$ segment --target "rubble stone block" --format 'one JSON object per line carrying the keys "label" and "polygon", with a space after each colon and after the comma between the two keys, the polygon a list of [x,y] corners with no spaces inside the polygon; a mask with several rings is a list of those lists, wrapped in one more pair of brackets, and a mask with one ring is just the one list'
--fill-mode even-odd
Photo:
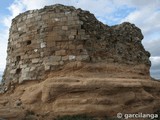
{"label": "rubble stone block", "polygon": [[11,74],[15,74],[16,73],[16,69],[14,69],[10,71]]}
{"label": "rubble stone block", "polygon": [[52,62],[51,65],[55,65],[53,66],[59,65],[59,62]]}
{"label": "rubble stone block", "polygon": [[68,30],[68,26],[62,26],[62,30]]}
{"label": "rubble stone block", "polygon": [[31,66],[30,71],[32,71],[36,70],[36,67],[32,67]]}
{"label": "rubble stone block", "polygon": [[70,44],[69,47],[69,49],[74,50],[75,50],[76,46],[72,44]]}
{"label": "rubble stone block", "polygon": [[64,65],[64,62],[62,61],[59,62],[60,65]]}
{"label": "rubble stone block", "polygon": [[45,71],[47,71],[51,69],[51,66],[46,64],[45,64]]}
{"label": "rubble stone block", "polygon": [[84,48],[83,45],[79,45],[75,48],[77,49],[80,50],[78,49],[83,49]]}
{"label": "rubble stone block", "polygon": [[74,40],[76,38],[75,35],[69,35],[68,39],[69,37],[69,40]]}
{"label": "rubble stone block", "polygon": [[44,42],[43,41],[40,45],[41,48],[45,48],[46,47],[46,43]]}
{"label": "rubble stone block", "polygon": [[59,56],[63,56],[66,55],[66,50],[58,50],[60,51],[56,51],[55,54],[55,55]]}
{"label": "rubble stone block", "polygon": [[39,62],[39,58],[34,58],[36,59],[32,59],[32,63],[35,64],[33,63],[38,63]]}
{"label": "rubble stone block", "polygon": [[60,56],[51,56],[49,59],[49,61],[53,61],[56,62],[60,61],[62,57]]}
{"label": "rubble stone block", "polygon": [[63,56],[62,59],[64,61],[69,60],[69,56],[67,55],[68,56]]}
{"label": "rubble stone block", "polygon": [[83,60],[82,59],[82,57],[83,56],[80,55],[76,56],[76,60],[79,61]]}
{"label": "rubble stone block", "polygon": [[69,60],[75,60],[76,56],[74,55],[69,55]]}

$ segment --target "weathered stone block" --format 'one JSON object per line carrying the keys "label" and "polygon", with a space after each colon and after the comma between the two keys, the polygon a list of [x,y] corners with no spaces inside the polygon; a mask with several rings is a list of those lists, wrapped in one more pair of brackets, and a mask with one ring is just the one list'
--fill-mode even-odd
{"label": "weathered stone block", "polygon": [[65,63],[62,61],[60,61],[59,64],[62,65]]}
{"label": "weathered stone block", "polygon": [[58,18],[54,18],[54,19],[56,22],[61,20]]}
{"label": "weathered stone block", "polygon": [[69,35],[68,39],[69,37],[69,40],[73,40],[77,37],[74,35]]}
{"label": "weathered stone block", "polygon": [[47,14],[43,15],[42,16],[42,20],[49,20],[50,16]]}
{"label": "weathered stone block", "polygon": [[41,48],[45,48],[46,46],[46,42],[42,42],[40,45]]}
{"label": "weathered stone block", "polygon": [[34,64],[39,62],[40,59],[38,58],[34,58],[36,59],[32,59],[32,63],[34,63]]}
{"label": "weathered stone block", "polygon": [[60,61],[62,57],[60,56],[51,56],[49,59],[49,61],[53,61],[56,62]]}
{"label": "weathered stone block", "polygon": [[69,60],[75,60],[76,56],[74,55],[69,55]]}
{"label": "weathered stone block", "polygon": [[16,69],[14,69],[10,71],[11,74],[15,74],[16,73]]}
{"label": "weathered stone block", "polygon": [[69,45],[68,42],[63,42],[65,43],[61,44],[61,49],[68,49]]}
{"label": "weathered stone block", "polygon": [[37,69],[35,68],[37,67],[31,67],[30,70],[31,72]]}
{"label": "weathered stone block", "polygon": [[35,54],[26,55],[24,59],[33,58],[41,57],[40,56],[40,55],[35,53]]}
{"label": "weathered stone block", "polygon": [[25,80],[31,80],[32,79],[29,74],[29,70],[25,69],[22,69],[22,73],[20,78],[19,79],[19,83],[21,83]]}
{"label": "weathered stone block", "polygon": [[39,16],[35,17],[36,22],[37,21],[40,21],[41,20],[41,16]]}
{"label": "weathered stone block", "polygon": [[33,14],[28,14],[27,16],[27,20],[28,19],[33,17]]}
{"label": "weathered stone block", "polygon": [[63,56],[62,59],[64,61],[69,60],[69,56],[67,55],[68,56]]}
{"label": "weathered stone block", "polygon": [[22,69],[27,67],[27,64],[23,64],[25,65],[20,65],[20,69],[21,67]]}
{"label": "weathered stone block", "polygon": [[69,45],[69,49],[73,50],[77,47],[75,45],[71,44]]}
{"label": "weathered stone block", "polygon": [[55,54],[55,55],[59,56],[63,56],[66,55],[66,50],[58,50],[60,51],[56,51]]}
{"label": "weathered stone block", "polygon": [[75,48],[77,49],[80,50],[78,49],[83,49],[84,48],[83,45],[79,45]]}
{"label": "weathered stone block", "polygon": [[67,21],[67,17],[62,17],[61,19],[62,23],[63,21]]}
{"label": "weathered stone block", "polygon": [[27,72],[31,71],[30,70],[30,67],[27,67],[22,70],[25,70]]}
{"label": "weathered stone block", "polygon": [[58,64],[59,66],[59,62],[52,62],[51,65],[57,66]]}
{"label": "weathered stone block", "polygon": [[75,29],[71,30],[71,35],[77,35],[77,30],[73,30]]}
{"label": "weathered stone block", "polygon": [[68,26],[62,26],[62,30],[68,30]]}
{"label": "weathered stone block", "polygon": [[78,55],[77,57],[76,55],[76,59],[77,61],[81,61],[82,59],[81,55]]}
{"label": "weathered stone block", "polygon": [[88,60],[89,59],[89,55],[81,55],[83,61],[84,60]]}
{"label": "weathered stone block", "polygon": [[47,64],[43,65],[45,66],[45,71],[47,71],[51,69],[51,66]]}
{"label": "weathered stone block", "polygon": [[68,21],[73,21],[74,19],[74,17],[72,16],[68,16]]}

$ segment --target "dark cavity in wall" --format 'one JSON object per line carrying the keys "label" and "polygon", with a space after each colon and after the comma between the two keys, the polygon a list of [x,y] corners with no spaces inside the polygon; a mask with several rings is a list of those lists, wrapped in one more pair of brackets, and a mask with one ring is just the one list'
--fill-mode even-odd
{"label": "dark cavity in wall", "polygon": [[15,63],[16,65],[19,64],[20,60],[21,60],[21,56],[17,56],[16,59]]}
{"label": "dark cavity in wall", "polygon": [[31,44],[31,40],[28,40],[26,43],[26,45],[30,45]]}
{"label": "dark cavity in wall", "polygon": [[17,62],[19,62],[21,58],[21,56],[17,56],[16,59]]}
{"label": "dark cavity in wall", "polygon": [[16,70],[16,74],[20,74],[21,73],[21,69],[19,68]]}

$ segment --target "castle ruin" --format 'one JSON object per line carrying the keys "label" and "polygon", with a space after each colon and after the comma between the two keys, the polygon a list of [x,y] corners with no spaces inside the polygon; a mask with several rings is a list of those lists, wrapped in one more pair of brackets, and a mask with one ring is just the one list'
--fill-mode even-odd
{"label": "castle ruin", "polygon": [[9,82],[17,83],[21,83],[26,80],[40,80],[45,78],[45,74],[50,71],[54,71],[62,69],[64,65],[68,63],[73,61],[96,62],[105,61],[108,63],[113,63],[126,64],[129,66],[139,65],[142,64],[146,66],[146,69],[140,74],[149,74],[150,63],[149,58],[150,55],[149,52],[145,51],[141,43],[143,36],[140,29],[133,24],[126,22],[119,25],[113,26],[109,26],[105,25],[96,19],[94,15],[87,11],[84,11],[80,9],[76,9],[72,7],[60,5],[47,6],[42,9],[38,10],[34,10],[28,11],[19,15],[12,20],[12,25],[10,29],[7,54],[8,52],[6,69],[4,73],[3,80],[4,83],[11,83]]}

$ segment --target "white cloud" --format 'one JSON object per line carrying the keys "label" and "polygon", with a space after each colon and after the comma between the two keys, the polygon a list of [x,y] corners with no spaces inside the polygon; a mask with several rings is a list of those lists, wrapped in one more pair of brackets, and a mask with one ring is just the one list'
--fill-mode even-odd
{"label": "white cloud", "polygon": [[[160,1],[158,0],[153,0],[155,1],[149,0],[138,0],[140,1],[134,0],[122,0],[123,2],[118,1],[120,2],[117,4],[125,4],[131,7],[135,7],[137,9],[133,12],[132,12],[127,16],[121,20],[121,22],[128,21],[134,23],[140,28],[141,28],[143,33],[145,37],[145,40],[149,40],[149,38],[156,39],[160,38],[160,35],[156,36],[155,37],[155,33],[158,34],[160,34],[156,32],[159,31],[160,31],[160,20],[159,22],[160,16],[160,11],[158,10],[160,5]],[[116,1],[118,0],[113,0]]]}
{"label": "white cloud", "polygon": [[142,8],[144,9],[137,10],[132,13],[131,13],[125,18],[120,22],[124,21],[128,21],[134,23],[139,27],[141,28],[143,33],[146,37],[147,34],[147,36],[151,35],[158,30],[160,30],[160,21],[159,23],[160,15],[160,11],[153,11],[152,9],[148,8]]}
{"label": "white cloud", "polygon": [[11,7],[10,5],[8,9],[11,11],[12,17],[14,17],[20,13],[25,10],[25,6],[21,1],[17,0],[15,0],[13,4],[11,4]]}
{"label": "white cloud", "polygon": [[23,2],[22,3],[26,8],[28,10],[34,9],[38,9],[48,5],[58,4],[71,5],[75,5],[77,0],[18,0]]}
{"label": "white cloud", "polygon": [[[27,10],[33,9],[37,9],[41,8],[46,5],[49,5],[57,3],[56,0],[22,0],[23,5],[25,5]],[[64,0],[62,0],[62,1],[63,1]]]}
{"label": "white cloud", "polygon": [[88,10],[93,13],[97,16],[99,16],[103,17],[108,14],[112,13],[115,9],[115,4],[111,3],[113,2],[109,0],[87,0],[87,3],[86,0],[79,0],[79,2],[76,2],[78,3],[74,5],[77,7],[79,7],[85,10]]}
{"label": "white cloud", "polygon": [[130,7],[135,7],[139,9],[140,8],[146,8],[144,7],[148,8],[146,7],[151,8],[155,8],[153,9],[157,8],[156,9],[160,6],[160,1],[158,0],[153,0],[155,1],[149,0],[113,0],[114,4],[115,4],[119,5],[117,6],[126,5]]}
{"label": "white cloud", "polygon": [[6,62],[6,56],[7,46],[8,32],[10,30],[7,29],[5,30],[0,30],[0,61],[1,59],[0,64],[0,71],[3,71],[5,67],[6,63],[5,60]]}
{"label": "white cloud", "polygon": [[149,50],[153,58],[155,56],[160,56],[160,47],[158,43],[160,43],[160,37],[159,39],[153,40],[147,40],[143,42],[144,45],[146,50],[147,48],[148,52]]}
{"label": "white cloud", "polygon": [[153,61],[153,66],[155,66],[159,65],[160,67],[160,56],[156,56],[154,57],[150,57],[150,60]]}
{"label": "white cloud", "polygon": [[11,15],[10,16],[6,16],[3,21],[4,25],[8,27],[9,28],[10,27],[12,18],[13,18],[19,14],[20,13],[24,11],[25,10],[25,6],[21,1],[17,0],[16,0],[11,4],[12,5],[8,7],[8,9],[11,13]]}
{"label": "white cloud", "polygon": [[160,79],[160,56],[154,56],[156,57],[151,57],[150,59],[152,62],[152,66],[150,72],[151,70],[151,74],[152,76],[157,78]]}

